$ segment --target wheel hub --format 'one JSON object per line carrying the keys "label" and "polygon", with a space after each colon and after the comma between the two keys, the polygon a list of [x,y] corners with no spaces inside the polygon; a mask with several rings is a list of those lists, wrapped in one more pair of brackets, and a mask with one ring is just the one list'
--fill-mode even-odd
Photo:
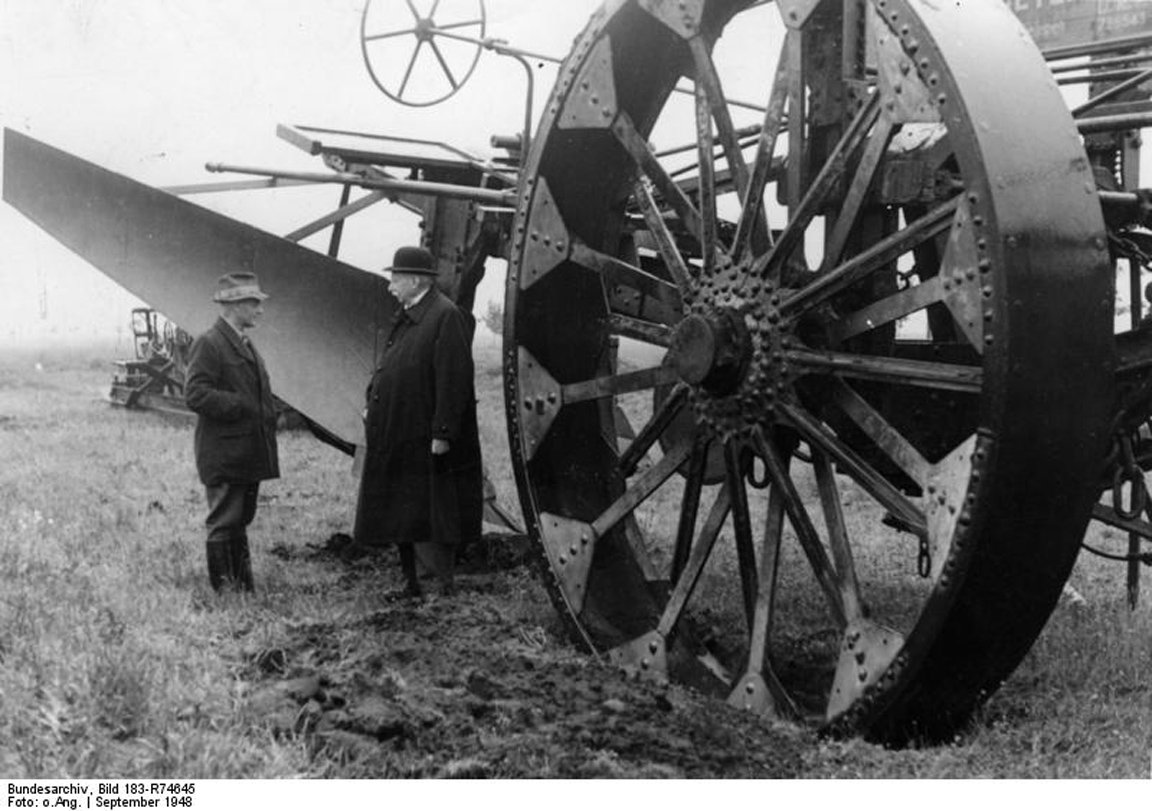
{"label": "wheel hub", "polygon": [[669,353],[669,361],[676,369],[682,381],[693,387],[691,400],[699,422],[721,436],[729,436],[771,422],[776,400],[787,392],[792,381],[785,352],[795,341],[790,326],[779,314],[780,292],[770,281],[751,278],[744,282],[750,268],[729,266],[704,283],[690,313],[676,326]]}

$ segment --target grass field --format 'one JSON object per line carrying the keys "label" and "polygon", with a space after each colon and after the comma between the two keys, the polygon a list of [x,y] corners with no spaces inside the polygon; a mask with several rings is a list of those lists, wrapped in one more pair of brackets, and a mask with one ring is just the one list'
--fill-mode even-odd
{"label": "grass field", "polygon": [[[0,361],[0,777],[131,777],[592,776],[681,776],[699,773],[683,767],[662,772],[603,742],[571,744],[573,718],[540,719],[534,706],[505,717],[507,699],[486,698],[499,712],[478,712],[473,671],[464,686],[420,669],[421,650],[378,597],[395,576],[388,566],[351,568],[310,552],[333,532],[347,531],[353,515],[355,486],[348,458],[300,433],[281,435],[282,479],[264,486],[253,538],[257,596],[214,595],[207,586],[203,556],[203,494],[193,468],[190,425],[153,415],[119,411],[102,402],[112,367],[98,359],[74,356],[61,361],[43,357],[41,371],[25,356]],[[1122,566],[1083,555],[1071,580],[1085,602],[1063,601],[1024,663],[966,731],[948,746],[892,751],[858,741],[822,741],[810,731],[753,719],[730,721],[713,699],[687,697],[692,706],[752,735],[760,728],[780,741],[730,773],[717,765],[713,776],[962,778],[993,777],[1148,778],[1152,761],[1152,583],[1135,612],[1125,607]],[[562,640],[552,606],[527,568],[513,568],[476,583],[450,615],[435,606],[405,622],[428,621],[463,635],[438,638],[485,665],[490,681],[509,681],[508,662],[526,661],[541,674],[561,667],[567,678],[615,683]],[[448,723],[426,721],[404,747],[365,754],[343,737],[344,746],[317,746],[322,727],[269,721],[284,709],[265,701],[272,676],[299,675],[310,667],[347,686],[364,681],[392,684],[390,696],[436,696],[438,717],[455,719],[456,699],[470,707],[459,737],[448,737]],[[477,376],[487,465],[505,506],[515,503],[504,435],[497,350],[481,348]],[[590,729],[619,708],[594,703],[579,723]],[[555,758],[543,758],[524,742],[529,730],[557,748]],[[752,738],[735,738],[732,747],[750,746]]]}

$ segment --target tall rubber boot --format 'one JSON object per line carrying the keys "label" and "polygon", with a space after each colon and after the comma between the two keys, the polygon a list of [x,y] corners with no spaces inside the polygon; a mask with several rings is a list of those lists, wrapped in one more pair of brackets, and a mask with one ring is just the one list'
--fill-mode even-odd
{"label": "tall rubber boot", "polygon": [[254,586],[248,541],[246,535],[232,539],[229,546],[232,571],[237,587],[243,591],[254,592]]}
{"label": "tall rubber boot", "polygon": [[416,567],[416,555],[413,544],[398,544],[398,551],[401,565],[401,569],[405,579],[405,587],[400,596],[408,598],[420,598],[422,594]]}
{"label": "tall rubber boot", "polygon": [[221,591],[225,586],[233,582],[235,577],[228,541],[207,541],[206,546],[206,551],[209,579],[211,587],[217,592]]}

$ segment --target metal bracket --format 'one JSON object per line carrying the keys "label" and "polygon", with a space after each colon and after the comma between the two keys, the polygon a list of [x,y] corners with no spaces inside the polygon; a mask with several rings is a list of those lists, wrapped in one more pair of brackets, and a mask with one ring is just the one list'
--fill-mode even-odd
{"label": "metal bracket", "polygon": [[992,293],[990,281],[981,277],[972,220],[966,197],[959,204],[948,240],[939,275],[943,291],[943,301],[968,340],[978,353],[983,354],[984,346],[984,323],[983,316],[985,293],[989,298]]}
{"label": "metal bracket", "polygon": [[639,0],[639,6],[684,39],[690,39],[698,34],[703,16],[703,0]]}
{"label": "metal bracket", "polygon": [[549,513],[540,513],[541,540],[549,563],[565,599],[574,614],[579,614],[584,604],[587,582],[597,536],[589,524]]}
{"label": "metal bracket", "polygon": [[658,631],[653,631],[607,652],[609,661],[634,676],[643,679],[663,682],[668,680],[668,665],[666,643],[664,636]]}
{"label": "metal bracket", "polygon": [[932,466],[925,487],[924,505],[929,538],[931,559],[930,578],[937,580],[947,560],[948,549],[964,504],[968,489],[970,466],[977,440],[975,433],[967,439],[940,462]]}
{"label": "metal bracket", "polygon": [[604,36],[593,47],[579,74],[572,82],[572,89],[565,100],[563,108],[556,121],[559,129],[606,129],[611,126],[617,111],[617,102],[610,36]]}
{"label": "metal bracket", "polygon": [[860,619],[849,623],[842,638],[839,658],[827,709],[827,717],[831,719],[846,711],[869,687],[877,682],[891,663],[903,645],[905,639],[899,632],[864,619]]}
{"label": "metal bracket", "polygon": [[522,270],[519,280],[521,290],[526,290],[567,259],[572,251],[567,230],[545,178],[540,176],[532,200],[532,212],[528,220],[532,225],[532,230],[524,239]]}
{"label": "metal bracket", "polygon": [[739,680],[727,699],[729,705],[740,709],[774,717],[778,715],[775,702],[765,680],[759,673],[748,673]]}
{"label": "metal bracket", "polygon": [[520,386],[518,406],[520,410],[523,441],[527,458],[533,458],[563,404],[561,386],[527,349],[521,346],[518,350],[518,379]]}
{"label": "metal bracket", "polygon": [[813,12],[824,0],[776,0],[784,22],[787,28],[798,29],[804,26]]}
{"label": "metal bracket", "polygon": [[939,111],[920,75],[912,57],[905,53],[901,40],[897,34],[890,29],[875,7],[868,6],[868,30],[873,37],[877,62],[879,88],[885,114],[893,121],[899,123],[940,123]]}

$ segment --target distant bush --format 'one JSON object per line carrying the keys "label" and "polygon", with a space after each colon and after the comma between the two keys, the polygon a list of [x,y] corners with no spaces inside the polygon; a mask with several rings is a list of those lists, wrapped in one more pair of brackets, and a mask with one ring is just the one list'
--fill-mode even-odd
{"label": "distant bush", "polygon": [[503,328],[503,309],[501,304],[495,301],[489,301],[487,305],[487,309],[483,317],[483,324],[494,334],[501,335]]}

